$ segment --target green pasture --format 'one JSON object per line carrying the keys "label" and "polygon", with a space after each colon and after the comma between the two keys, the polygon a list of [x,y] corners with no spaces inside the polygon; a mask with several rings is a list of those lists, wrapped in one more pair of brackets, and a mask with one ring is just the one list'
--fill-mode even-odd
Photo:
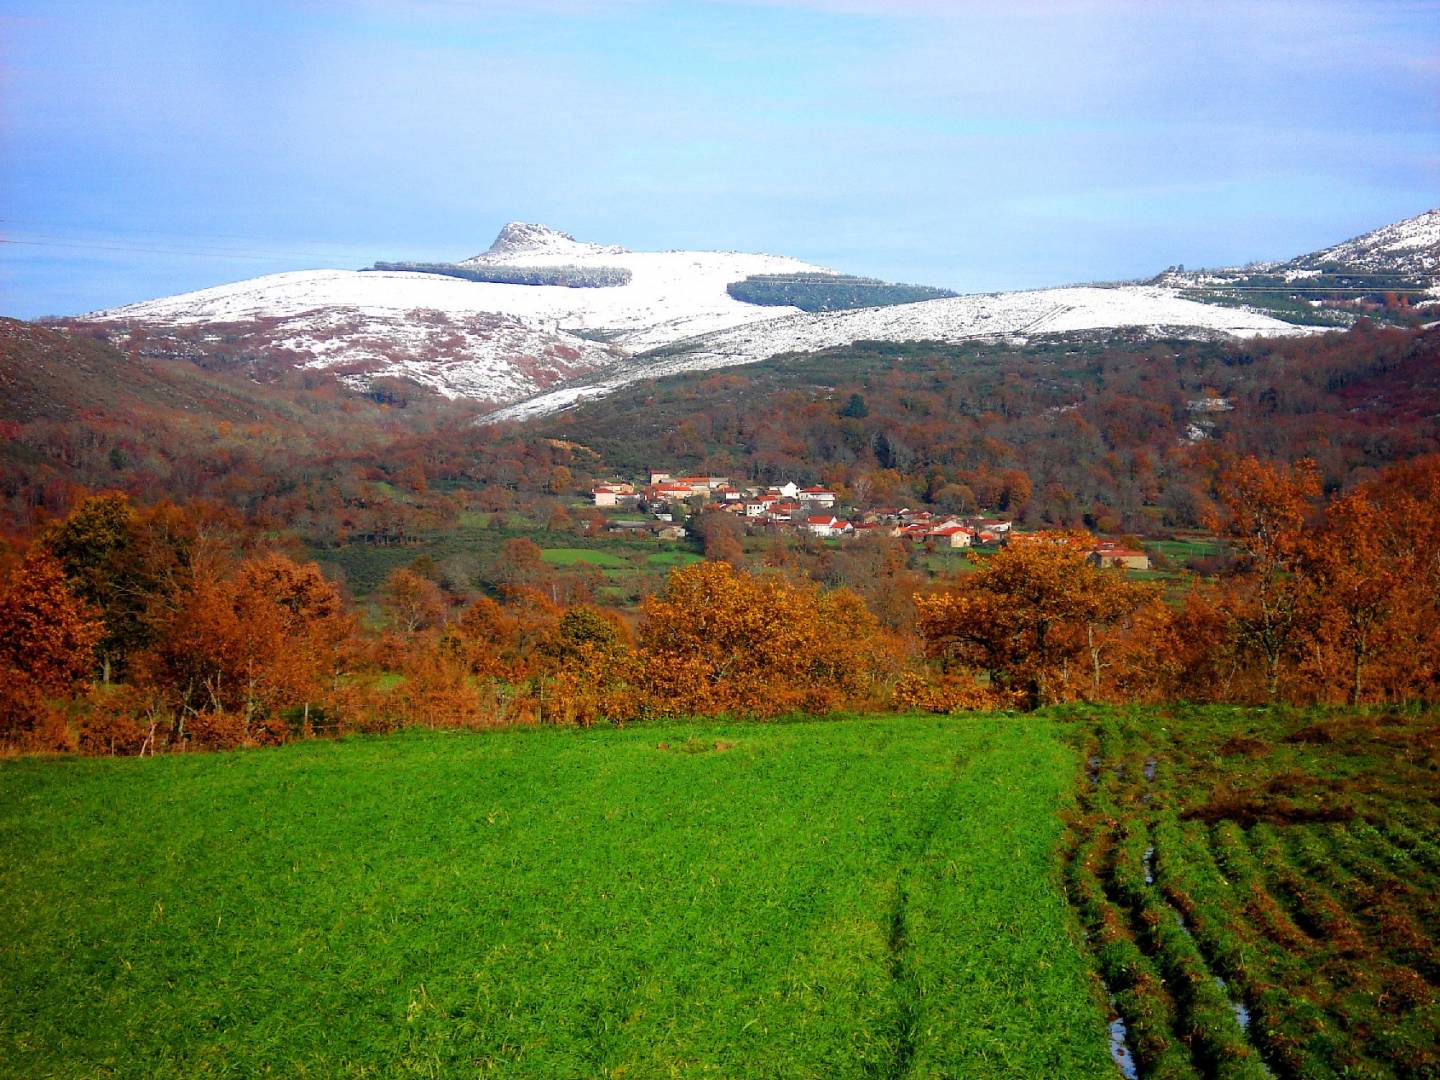
{"label": "green pasture", "polygon": [[579,564],[585,564],[603,567],[618,568],[631,566],[630,562],[617,553],[601,549],[567,548],[548,548],[541,551],[541,557],[545,562],[559,566],[571,566]]}
{"label": "green pasture", "polygon": [[674,550],[663,550],[648,555],[645,562],[652,567],[682,567],[704,560],[702,556],[690,551]]}
{"label": "green pasture", "polygon": [[0,765],[0,1073],[17,1077],[371,1076],[682,1077],[1081,1077],[1110,1075],[1104,1013],[1059,885],[1060,816],[1081,764],[1052,721],[1033,717],[888,717],[763,725],[671,725],[625,729],[428,733],[298,744],[275,750],[137,760],[17,760]]}
{"label": "green pasture", "polygon": [[1218,538],[1208,537],[1165,540],[1146,540],[1142,546],[1152,555],[1161,554],[1177,566],[1182,565],[1187,560],[1217,556],[1223,554],[1224,546]]}

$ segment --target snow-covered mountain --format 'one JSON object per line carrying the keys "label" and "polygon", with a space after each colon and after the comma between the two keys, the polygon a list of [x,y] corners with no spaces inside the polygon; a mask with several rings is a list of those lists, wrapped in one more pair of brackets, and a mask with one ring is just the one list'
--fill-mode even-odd
{"label": "snow-covered mountain", "polygon": [[1440,207],[1411,218],[1382,227],[1328,248],[1300,256],[1283,265],[1297,269],[1320,269],[1333,265],[1373,274],[1399,274],[1422,278],[1440,276]]}
{"label": "snow-covered mountain", "polygon": [[1239,309],[1202,304],[1177,297],[1173,291],[1152,286],[1064,288],[948,298],[917,303],[839,312],[801,313],[697,336],[660,351],[626,361],[611,370],[580,378],[558,389],[506,407],[492,415],[495,420],[522,420],[561,411],[584,400],[613,393],[629,383],[660,376],[762,361],[782,353],[815,351],[863,340],[956,342],[976,338],[1027,338],[1035,335],[1126,328],[1161,336],[1201,338],[1302,333],[1306,330],[1267,316]]}
{"label": "snow-covered mountain", "polygon": [[573,236],[539,224],[511,222],[503,227],[488,250],[465,261],[460,265],[540,265],[552,262],[584,262],[595,256],[631,254],[619,246],[605,246],[576,240]]}
{"label": "snow-covered mountain", "polygon": [[[117,333],[179,332],[242,343],[247,352],[303,366],[332,369],[357,386],[384,376],[405,378],[447,396],[503,405],[498,419],[540,415],[655,375],[759,361],[780,353],[817,350],[864,339],[941,341],[1125,328],[1149,333],[1196,337],[1310,332],[1262,312],[1203,302],[1192,272],[1163,277],[1149,286],[1070,288],[956,297],[846,311],[807,313],[795,308],[744,303],[730,296],[726,287],[754,275],[836,273],[798,260],[773,255],[702,251],[639,252],[581,241],[540,224],[507,223],[488,250],[455,264],[414,269],[314,270],[279,274],[94,313],[84,318],[108,325]],[[1440,211],[1432,211],[1280,266],[1299,278],[1335,261],[1380,273],[1440,273]],[[565,284],[515,284],[519,280],[559,280]]]}
{"label": "snow-covered mountain", "polygon": [[1323,274],[1331,276],[1388,278],[1428,287],[1434,293],[1440,284],[1440,207],[1398,222],[1386,225],[1338,244],[1282,261],[1259,261],[1244,266],[1195,270],[1169,269],[1152,282],[1166,287],[1199,288],[1224,286],[1266,277],[1303,287]]}
{"label": "snow-covered mountain", "polygon": [[408,378],[448,396],[500,403],[516,401],[578,374],[606,369],[631,356],[697,335],[796,313],[794,308],[756,306],[731,299],[725,285],[756,274],[831,273],[827,269],[790,258],[759,254],[690,251],[640,252],[580,242],[544,226],[514,222],[505,226],[489,250],[457,265],[461,267],[609,267],[629,271],[627,284],[602,288],[504,284],[405,271],[312,270],[284,273],[92,313],[83,319],[144,329],[205,326],[267,354],[289,356],[302,366],[337,369],[355,383],[383,376]]}

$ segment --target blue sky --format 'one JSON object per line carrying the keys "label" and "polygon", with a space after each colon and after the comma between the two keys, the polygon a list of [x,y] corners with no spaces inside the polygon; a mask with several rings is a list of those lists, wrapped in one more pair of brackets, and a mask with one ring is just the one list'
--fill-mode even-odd
{"label": "blue sky", "polygon": [[377,259],[460,259],[484,249],[506,220],[541,221],[585,239],[637,248],[729,248],[786,253],[853,272],[979,291],[1149,275],[1169,264],[1214,265],[1298,254],[1440,204],[1440,0],[1266,2],[813,0],[663,3],[640,0],[267,0],[0,0],[0,240],[0,315],[68,314],[288,269],[363,266]]}

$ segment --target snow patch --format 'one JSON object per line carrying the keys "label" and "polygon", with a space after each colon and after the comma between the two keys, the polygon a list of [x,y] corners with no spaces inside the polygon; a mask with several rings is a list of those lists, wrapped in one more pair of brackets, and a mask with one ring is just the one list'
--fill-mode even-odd
{"label": "snow patch", "polygon": [[821,313],[799,313],[698,336],[628,362],[616,370],[503,409],[493,419],[515,420],[541,416],[571,408],[579,401],[612,393],[635,381],[686,372],[759,362],[783,353],[808,353],[864,340],[957,342],[978,338],[1026,340],[1034,334],[1129,328],[1158,337],[1287,335],[1313,332],[1268,316],[1243,310],[1202,304],[1179,297],[1173,290],[1144,286],[1116,288],[1072,288],[956,297],[890,307]]}

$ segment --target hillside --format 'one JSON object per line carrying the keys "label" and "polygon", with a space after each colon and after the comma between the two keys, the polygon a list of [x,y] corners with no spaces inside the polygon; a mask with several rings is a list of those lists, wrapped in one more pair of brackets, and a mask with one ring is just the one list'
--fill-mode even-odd
{"label": "hillside", "polygon": [[0,418],[22,424],[40,421],[73,422],[145,422],[153,426],[161,418],[182,416],[214,422],[233,421],[301,422],[304,412],[289,395],[268,391],[263,385],[186,363],[176,363],[123,352],[107,342],[83,333],[73,333],[0,317]]}
{"label": "hillside", "polygon": [[1300,256],[1284,264],[1286,268],[1300,270],[1342,269],[1361,272],[1433,279],[1440,275],[1440,208],[1435,208],[1409,219],[1387,225],[1330,247]]}
{"label": "hillside", "polygon": [[[1024,346],[979,340],[952,344],[863,342],[810,354],[647,380],[528,425],[538,434],[582,444],[623,475],[640,473],[658,459],[683,470],[778,480],[819,474],[832,484],[867,487],[883,505],[929,498],[948,510],[1003,506],[1032,524],[1061,524],[1146,533],[1161,527],[1195,527],[1204,516],[1206,463],[1221,453],[1252,453],[1268,459],[1316,458],[1330,486],[1345,487],[1365,470],[1440,449],[1440,330],[1397,330],[1362,324],[1348,332],[1241,342],[1074,335],[1035,340]],[[1006,492],[1023,475],[1023,498]]]}
{"label": "hillside", "polygon": [[1440,209],[1431,210],[1409,219],[1387,225],[1341,243],[1280,262],[1257,262],[1246,266],[1196,270],[1172,267],[1158,275],[1150,284],[1176,289],[1180,295],[1197,301],[1264,312],[1300,324],[1333,327],[1346,327],[1362,317],[1403,324],[1431,317],[1440,307]]}
{"label": "hillside", "polygon": [[517,420],[547,415],[573,406],[577,401],[609,395],[638,380],[758,362],[780,354],[813,352],[863,341],[956,343],[976,339],[1007,339],[1023,344],[1027,338],[1087,331],[1129,330],[1155,337],[1211,338],[1305,333],[1302,328],[1256,313],[1201,304],[1178,297],[1173,290],[1138,287],[1056,289],[936,299],[901,305],[835,312],[793,314],[780,319],[698,336],[501,410],[492,415],[495,420]]}
{"label": "hillside", "polygon": [[183,334],[169,337],[138,334],[123,339],[123,351],[84,327],[50,328],[9,319],[0,322],[0,531],[63,508],[76,488],[123,488],[148,500],[215,498],[251,515],[277,514],[286,528],[298,528],[322,504],[350,497],[359,520],[392,512],[355,480],[396,439],[468,425],[475,411],[396,384],[376,383],[366,395],[355,392],[330,375],[271,363],[237,345],[187,341]]}

